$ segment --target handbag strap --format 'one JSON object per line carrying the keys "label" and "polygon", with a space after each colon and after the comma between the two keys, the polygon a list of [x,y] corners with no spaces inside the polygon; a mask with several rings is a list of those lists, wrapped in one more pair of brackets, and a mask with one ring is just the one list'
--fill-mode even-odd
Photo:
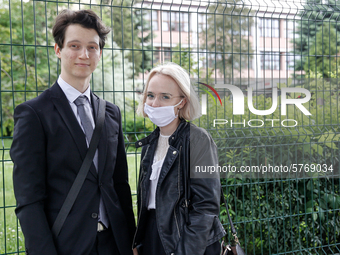
{"label": "handbag strap", "polygon": [[[189,215],[189,207],[191,194],[190,185],[190,159],[190,146],[186,146],[186,152],[185,150],[186,155],[186,158],[183,167],[184,171],[183,172],[184,192],[184,205],[185,219],[187,226],[190,226],[191,225],[191,221]],[[190,127],[186,129],[186,131],[185,135],[188,135],[189,133],[189,141],[190,139]],[[185,125],[189,125],[188,121],[187,123],[186,121]],[[179,166],[181,166],[181,162],[179,162]],[[182,146],[180,149],[181,150]]]}
{"label": "handbag strap", "polygon": [[99,99],[99,108],[95,128],[90,142],[89,147],[84,160],[74,182],[65,200],[55,221],[52,228],[52,232],[55,238],[58,236],[65,221],[74,203],[85,180],[93,160],[100,138],[102,128],[104,123],[105,117],[106,101],[102,99]]}
{"label": "handbag strap", "polygon": [[[189,159],[187,159],[186,160],[184,167],[183,175],[184,179],[184,203],[185,219],[186,223],[188,226],[192,224],[191,223],[189,215],[189,211],[190,195],[190,178],[188,177],[189,173],[188,169],[189,169],[188,165]],[[189,158],[190,152],[186,154],[188,158]],[[189,150],[190,150],[190,148],[186,148]]]}
{"label": "handbag strap", "polygon": [[237,236],[237,232],[232,221],[228,208],[226,200],[224,196],[223,188],[221,186],[221,193],[222,201],[224,202],[227,213],[228,218],[231,228],[232,235],[234,236],[235,240],[235,242],[239,244],[239,241]]}

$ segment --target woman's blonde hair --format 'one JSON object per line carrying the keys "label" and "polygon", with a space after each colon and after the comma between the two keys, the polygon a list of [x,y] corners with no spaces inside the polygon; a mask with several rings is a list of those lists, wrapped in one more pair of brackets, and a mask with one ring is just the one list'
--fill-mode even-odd
{"label": "woman's blonde hair", "polygon": [[191,121],[201,116],[201,110],[200,112],[201,107],[196,93],[191,85],[189,74],[180,66],[174,63],[170,62],[169,63],[157,66],[151,70],[145,85],[143,93],[138,107],[137,112],[145,117],[147,117],[144,111],[144,105],[146,101],[147,95],[146,91],[147,91],[150,81],[153,76],[157,74],[161,74],[166,75],[172,78],[176,82],[185,98],[186,98],[186,103],[184,107],[180,110],[178,114],[179,118],[182,118]]}

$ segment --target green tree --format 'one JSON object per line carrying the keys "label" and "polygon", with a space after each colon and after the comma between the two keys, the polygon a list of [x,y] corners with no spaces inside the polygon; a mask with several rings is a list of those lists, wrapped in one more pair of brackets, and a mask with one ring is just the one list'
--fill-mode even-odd
{"label": "green tree", "polygon": [[309,55],[306,60],[304,64],[304,69],[307,75],[311,72],[321,74],[323,78],[330,78],[332,72],[336,71],[337,65],[337,59],[336,55],[339,50],[336,45],[337,35],[335,29],[331,23],[324,23],[319,29],[316,35],[315,42],[311,46],[309,50]]}
{"label": "green tree", "polygon": [[232,78],[235,74],[235,72],[240,73],[243,68],[248,68],[251,60],[252,47],[249,38],[251,28],[253,24],[253,20],[250,15],[250,10],[241,5],[227,5],[226,2],[218,1],[217,4],[210,5],[207,14],[203,16],[206,20],[206,26],[203,27],[200,37],[204,43],[200,48],[207,52],[205,59],[207,62],[209,67],[216,69],[222,74],[225,80]]}
{"label": "green tree", "polygon": [[152,66],[152,48],[150,44],[153,35],[150,33],[151,23],[145,19],[148,14],[151,14],[151,10],[143,10],[133,7],[133,1],[129,0],[125,1],[114,0],[109,2],[113,7],[107,10],[112,16],[112,27],[114,40],[120,48],[124,49],[127,59],[133,63],[134,71],[134,76],[144,72],[147,70],[151,70]]}
{"label": "green tree", "polygon": [[212,83],[211,77],[213,73],[214,70],[212,68],[205,69],[199,68],[198,63],[193,53],[191,53],[189,48],[182,48],[181,44],[178,44],[177,46],[172,49],[172,62],[173,62],[179,65],[187,71],[192,78],[198,78],[202,81],[209,83]]}
{"label": "green tree", "polygon": [[[296,27],[295,36],[292,40],[294,47],[294,55],[300,55],[302,59],[296,60],[294,67],[295,67],[295,71],[305,70],[305,64],[308,59],[308,55],[312,55],[310,51],[311,47],[316,43],[316,36],[321,27],[325,24],[329,25],[330,22],[334,28],[336,32],[340,32],[340,23],[337,22],[340,14],[338,10],[339,1],[337,0],[321,1],[323,0],[307,0],[302,11],[300,11],[298,15],[301,19],[296,20]],[[340,38],[339,36],[330,42],[338,47],[340,44]]]}
{"label": "green tree", "polygon": [[[0,6],[0,57],[1,77],[0,81],[1,91],[1,119],[3,128],[2,132],[10,136],[13,129],[13,107],[31,98],[37,96],[38,92],[47,88],[57,78],[57,59],[54,55],[53,44],[53,37],[49,34],[58,9],[56,3],[31,1],[27,2],[15,0],[9,1],[1,1]],[[61,3],[58,7],[62,7]]]}

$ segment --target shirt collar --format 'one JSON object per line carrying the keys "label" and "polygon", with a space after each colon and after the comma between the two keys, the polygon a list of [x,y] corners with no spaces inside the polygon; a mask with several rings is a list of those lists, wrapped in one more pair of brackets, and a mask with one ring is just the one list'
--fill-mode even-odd
{"label": "shirt collar", "polygon": [[90,94],[91,94],[90,86],[88,86],[87,90],[83,93],[80,92],[72,86],[66,82],[59,76],[58,81],[57,81],[60,87],[66,96],[68,100],[70,103],[74,103],[74,102],[79,96],[83,95],[87,97],[90,103],[91,103],[91,98]]}
{"label": "shirt collar", "polygon": [[[148,144],[152,143],[154,139],[158,138],[160,134],[160,130],[158,126],[151,134],[144,138],[136,142],[135,143],[135,147],[138,148],[147,144]],[[181,119],[181,121],[175,132],[169,137],[169,145],[172,145],[175,140],[177,140],[177,136],[178,137],[184,134],[183,133],[182,130],[190,123],[185,120],[186,119]],[[189,130],[190,132],[190,129]]]}

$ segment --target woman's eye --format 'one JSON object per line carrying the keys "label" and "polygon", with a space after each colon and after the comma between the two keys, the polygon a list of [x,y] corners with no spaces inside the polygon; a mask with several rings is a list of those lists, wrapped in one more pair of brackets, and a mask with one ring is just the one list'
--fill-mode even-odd
{"label": "woman's eye", "polygon": [[147,98],[152,99],[154,98],[154,95],[150,94],[149,95],[148,93]]}
{"label": "woman's eye", "polygon": [[165,100],[169,100],[170,98],[170,96],[166,95],[164,95],[163,98]]}

